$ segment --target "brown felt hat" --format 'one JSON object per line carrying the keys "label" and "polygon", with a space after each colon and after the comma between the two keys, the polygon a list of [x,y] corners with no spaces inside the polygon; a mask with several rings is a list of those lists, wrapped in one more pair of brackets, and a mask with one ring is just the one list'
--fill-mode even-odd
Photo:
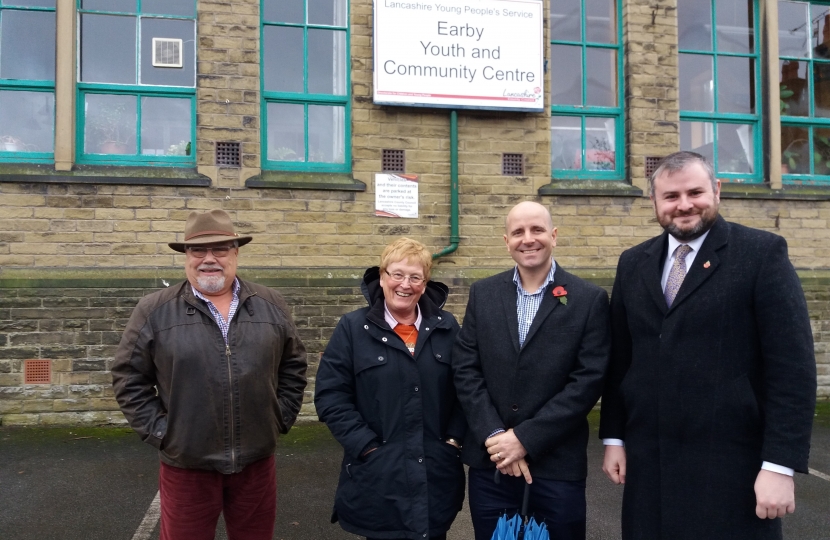
{"label": "brown felt hat", "polygon": [[236,241],[240,247],[250,242],[253,238],[249,236],[240,236],[234,231],[234,227],[230,217],[226,212],[220,209],[215,209],[204,213],[192,212],[185,223],[184,242],[173,242],[168,244],[173,250],[184,253],[186,246],[201,245],[230,241]]}

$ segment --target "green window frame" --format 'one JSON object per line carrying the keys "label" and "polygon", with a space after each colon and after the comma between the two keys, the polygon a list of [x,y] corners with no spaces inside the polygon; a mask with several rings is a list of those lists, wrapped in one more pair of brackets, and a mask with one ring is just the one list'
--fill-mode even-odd
{"label": "green window frame", "polygon": [[[552,75],[551,94],[551,174],[554,179],[620,180],[624,178],[624,114],[622,0],[550,0],[550,62]],[[596,13],[609,9],[614,26],[613,31],[596,27]],[[575,90],[572,73],[560,73],[560,65],[567,72],[569,59],[572,65],[578,53],[579,88]],[[588,69],[588,63],[597,62],[602,67],[614,71],[602,81],[594,80],[603,70],[596,68]],[[602,87],[602,83],[606,83],[606,91],[596,95],[596,89]],[[603,34],[606,39],[596,39]],[[579,25],[573,25],[577,18]]]}
{"label": "green window frame", "polygon": [[349,0],[261,0],[261,67],[262,168],[268,170],[305,172],[347,173],[351,171],[351,106]]}
{"label": "green window frame", "polygon": [[[196,163],[196,0],[179,0],[165,5],[162,0],[78,0],[78,58],[76,97],[76,163],[89,165],[162,166],[193,167]],[[86,17],[117,17],[135,20],[134,78],[132,82],[94,81],[108,78],[110,69],[90,61],[98,72],[85,81],[84,33]],[[179,51],[182,67],[156,67],[153,63],[153,37],[170,38],[169,34],[181,36],[182,43]],[[192,24],[192,34],[182,32],[185,23]],[[170,73],[171,80],[158,83]],[[122,21],[125,27],[130,27],[129,21]],[[170,119],[179,119],[178,125]]]}
{"label": "green window frame", "polygon": [[[778,80],[780,95],[782,180],[784,184],[830,184],[830,2],[802,1],[779,1],[779,29],[779,69]],[[803,24],[796,24],[798,19],[803,19]]]}
{"label": "green window frame", "polygon": [[[55,89],[54,47],[56,16],[55,0],[0,0],[0,110],[0,162],[17,162],[50,163],[54,161]],[[51,36],[41,35],[39,30],[29,28],[28,33],[40,41],[52,40],[52,66],[49,74],[43,74],[43,78],[19,77],[14,71],[26,71],[26,67],[32,64],[34,59],[15,57],[13,63],[4,52],[5,47],[11,48],[14,44],[12,40],[21,37],[14,32],[26,32],[26,28],[14,22],[16,17],[33,18],[48,23],[50,13],[53,32]],[[43,127],[50,123],[51,133],[47,136]],[[3,33],[4,23],[9,25],[9,29]],[[30,51],[24,46],[23,55]],[[7,61],[11,67],[3,66]]]}
{"label": "green window frame", "polygon": [[[690,150],[703,154],[712,160],[718,178],[731,182],[760,183],[764,181],[763,166],[763,135],[760,121],[762,112],[759,15],[758,0],[678,0],[678,61],[680,98],[680,150]],[[746,15],[747,9],[751,9],[751,24],[747,26],[728,25],[724,19]],[[744,51],[737,42],[747,36],[748,42]]]}

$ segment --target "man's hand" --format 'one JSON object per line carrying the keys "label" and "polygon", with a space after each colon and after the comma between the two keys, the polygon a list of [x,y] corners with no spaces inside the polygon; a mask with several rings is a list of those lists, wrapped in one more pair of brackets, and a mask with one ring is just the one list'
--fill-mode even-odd
{"label": "man's hand", "polygon": [[602,469],[609,479],[616,484],[625,484],[626,470],[626,456],[624,446],[606,445],[604,459]]}
{"label": "man's hand", "polygon": [[793,513],[795,509],[794,482],[791,476],[761,469],[757,477],[754,487],[756,495],[756,514],[760,519],[783,517],[788,513]]}
{"label": "man's hand", "polygon": [[[512,428],[504,432],[493,436],[485,441],[485,445],[492,461],[497,464],[497,468],[504,473],[508,475],[508,467],[526,456],[527,452],[512,430]],[[516,474],[513,476],[520,476]]]}
{"label": "man's hand", "polygon": [[525,481],[530,485],[532,482],[532,477],[529,470],[529,466],[526,460],[522,458],[505,467],[497,466],[501,474],[509,475],[517,477],[524,476]]}

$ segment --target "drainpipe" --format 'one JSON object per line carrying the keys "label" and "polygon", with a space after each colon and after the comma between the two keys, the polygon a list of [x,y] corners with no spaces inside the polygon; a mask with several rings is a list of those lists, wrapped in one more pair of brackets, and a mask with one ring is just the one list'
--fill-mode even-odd
{"label": "drainpipe", "polygon": [[450,244],[432,255],[433,260],[456,251],[460,242],[459,229],[458,177],[458,132],[457,111],[453,110],[450,117],[450,143],[451,177],[450,224],[451,228],[450,235]]}

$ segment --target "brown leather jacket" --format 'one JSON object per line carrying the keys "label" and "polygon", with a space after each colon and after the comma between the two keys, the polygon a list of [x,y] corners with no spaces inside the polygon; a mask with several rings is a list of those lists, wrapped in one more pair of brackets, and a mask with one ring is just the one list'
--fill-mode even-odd
{"label": "brown leather jacket", "polygon": [[115,396],[129,423],[144,441],[159,449],[161,460],[170,465],[185,468],[215,470],[225,474],[238,472],[251,463],[274,454],[278,432],[286,433],[295,421],[300,409],[306,384],[307,356],[283,298],[274,289],[240,280],[239,307],[230,323],[227,347],[221,331],[204,302],[195,297],[189,283],[185,282],[151,294],[141,299],[131,315],[117,351],[112,371]]}

